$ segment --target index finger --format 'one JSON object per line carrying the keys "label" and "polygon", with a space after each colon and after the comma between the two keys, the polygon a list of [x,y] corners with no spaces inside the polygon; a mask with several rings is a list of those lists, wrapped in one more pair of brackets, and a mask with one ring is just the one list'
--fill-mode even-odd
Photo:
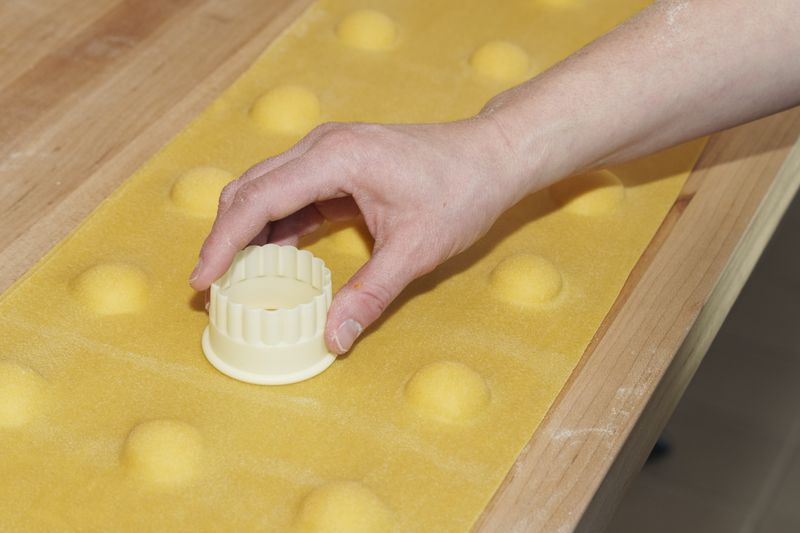
{"label": "index finger", "polygon": [[236,192],[227,210],[219,213],[207,238],[202,246],[197,266],[189,281],[195,290],[205,290],[228,269],[236,253],[247,245],[269,222],[281,219],[317,201],[340,197],[347,194],[338,184],[343,182],[343,177],[340,158],[331,158],[323,162],[306,155],[292,160],[262,176],[243,185]]}

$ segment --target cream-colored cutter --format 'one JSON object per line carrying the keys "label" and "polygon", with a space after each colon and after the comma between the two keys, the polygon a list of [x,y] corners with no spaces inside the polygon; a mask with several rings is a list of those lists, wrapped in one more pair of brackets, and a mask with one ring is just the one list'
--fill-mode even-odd
{"label": "cream-colored cutter", "polygon": [[313,256],[310,252],[293,247],[269,244],[262,246],[251,246],[238,253],[228,271],[211,286],[209,304],[209,324],[203,333],[202,344],[205,355],[211,364],[225,374],[241,381],[258,384],[288,384],[308,379],[322,372],[332,364],[335,358],[327,349],[324,339],[326,319],[332,295],[331,273],[322,260]]}

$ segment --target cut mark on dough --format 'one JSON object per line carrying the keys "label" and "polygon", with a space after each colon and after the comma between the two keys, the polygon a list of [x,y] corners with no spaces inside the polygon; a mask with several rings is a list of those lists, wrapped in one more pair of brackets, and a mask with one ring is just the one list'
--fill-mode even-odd
{"label": "cut mark on dough", "polygon": [[209,166],[191,168],[176,179],[170,192],[170,198],[175,205],[190,215],[206,218],[212,218],[216,215],[219,198],[223,188],[234,179],[233,174],[225,170]]}
{"label": "cut mark on dough", "polygon": [[72,280],[71,287],[75,296],[85,307],[100,315],[112,315],[139,312],[145,308],[148,301],[150,289],[148,277],[139,267],[123,263],[110,262],[95,265],[89,268]]}
{"label": "cut mark on dough", "polygon": [[405,386],[405,399],[418,415],[428,418],[449,423],[466,422],[476,417],[490,401],[490,391],[481,375],[462,363],[451,361],[438,361],[420,368]]}
{"label": "cut mark on dough", "polygon": [[44,400],[46,387],[46,381],[36,372],[25,366],[10,362],[0,361],[0,430],[5,429],[19,428],[28,423],[40,414]]}
{"label": "cut mark on dough", "polygon": [[394,530],[396,525],[394,514],[379,497],[361,483],[353,481],[338,481],[323,485],[312,490],[303,500],[294,522],[294,531],[305,533],[341,532],[356,533],[381,533]]}
{"label": "cut mark on dough", "polygon": [[607,170],[600,170],[570,177],[550,186],[549,191],[554,200],[567,211],[578,215],[591,216],[613,213],[625,198],[625,189],[621,180],[614,174]]}
{"label": "cut mark on dough", "polygon": [[360,9],[350,13],[341,20],[336,29],[336,35],[341,42],[351,47],[371,51],[379,51],[391,49],[397,43],[397,28],[392,19],[383,13],[372,9]]}
{"label": "cut mark on dough", "polygon": [[563,287],[562,275],[555,265],[545,258],[535,254],[524,253],[510,256],[499,263],[490,274],[489,282],[494,296],[505,302],[523,306],[532,306],[553,302],[561,292]]}
{"label": "cut mark on dough", "polygon": [[202,466],[204,449],[201,435],[197,429],[191,425],[181,421],[164,419],[145,422],[138,425],[130,432],[125,442],[121,458],[122,463],[130,474],[141,481],[156,488],[173,488],[188,484],[198,476]]}
{"label": "cut mark on dough", "polygon": [[250,117],[260,126],[270,132],[288,135],[301,135],[305,134],[319,123],[321,112],[320,102],[314,92],[305,87],[298,85],[281,85],[271,89],[256,100],[250,111]]}

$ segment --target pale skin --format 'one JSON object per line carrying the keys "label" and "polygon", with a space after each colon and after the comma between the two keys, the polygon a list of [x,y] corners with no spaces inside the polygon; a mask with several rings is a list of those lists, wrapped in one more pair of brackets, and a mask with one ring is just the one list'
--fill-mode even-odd
{"label": "pale skin", "polygon": [[296,244],[300,237],[317,229],[325,219],[342,220],[362,215],[375,241],[372,258],[336,293],[327,318],[326,343],[338,355],[349,350],[359,335],[376,320],[408,284],[475,243],[502,213],[522,198],[574,173],[619,163],[800,104],[800,3],[796,0],[663,0],[542,74],[490,100],[479,114],[461,122],[421,125],[386,125],[355,123],[329,123],[316,128],[290,150],[254,166],[222,191],[217,217],[189,281],[196,290],[204,290],[227,270],[236,251],[251,243]]}

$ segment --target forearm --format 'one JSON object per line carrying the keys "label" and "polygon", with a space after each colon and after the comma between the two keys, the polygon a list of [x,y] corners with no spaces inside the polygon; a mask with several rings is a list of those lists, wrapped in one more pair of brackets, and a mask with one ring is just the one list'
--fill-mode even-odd
{"label": "forearm", "polygon": [[482,115],[491,116],[505,133],[521,176],[538,176],[529,189],[534,190],[558,178],[591,168],[616,164],[703,135],[785,109],[800,103],[800,3],[796,0],[669,0],[656,3],[643,13],[541,75],[489,101]]}

